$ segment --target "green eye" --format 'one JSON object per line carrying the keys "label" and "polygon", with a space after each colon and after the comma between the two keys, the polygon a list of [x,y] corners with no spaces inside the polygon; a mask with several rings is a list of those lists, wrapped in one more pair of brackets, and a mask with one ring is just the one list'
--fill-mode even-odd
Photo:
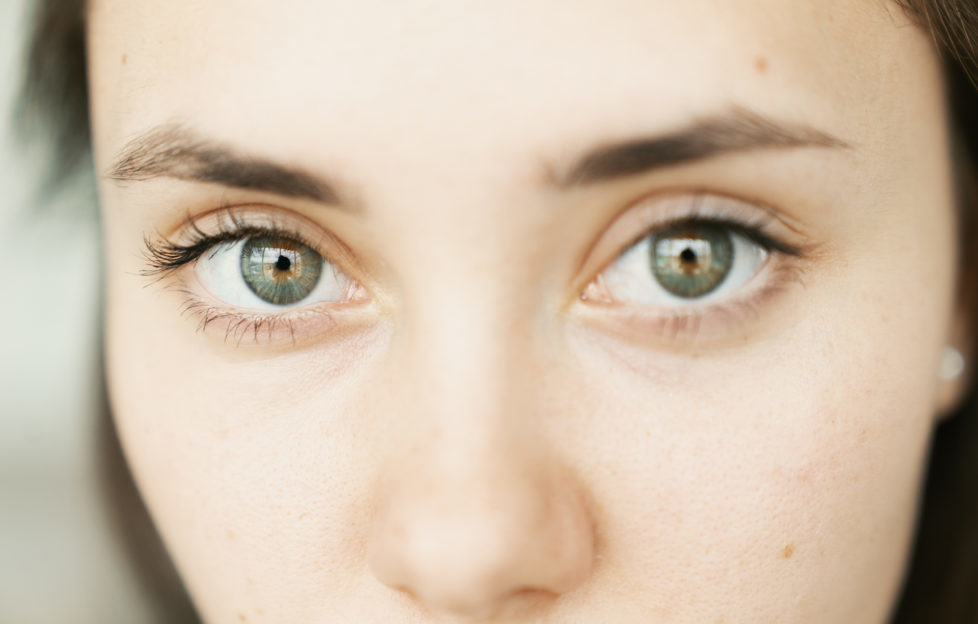
{"label": "green eye", "polygon": [[671,294],[685,298],[696,298],[706,295],[718,287],[728,275],[734,262],[734,246],[731,235],[726,228],[704,223],[681,225],[653,235],[649,249],[652,271],[659,284]]}
{"label": "green eye", "polygon": [[297,241],[279,236],[258,236],[248,239],[243,245],[240,259],[241,275],[251,291],[265,302],[280,305],[294,304],[306,298],[315,288],[322,272],[323,260],[319,254],[307,246]]}

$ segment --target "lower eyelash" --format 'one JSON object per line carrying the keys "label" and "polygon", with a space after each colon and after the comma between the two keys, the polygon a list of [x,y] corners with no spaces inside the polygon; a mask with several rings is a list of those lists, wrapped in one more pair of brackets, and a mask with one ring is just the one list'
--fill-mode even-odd
{"label": "lower eyelash", "polygon": [[804,266],[796,262],[785,261],[774,270],[768,284],[756,290],[747,298],[739,298],[707,306],[700,309],[674,309],[652,312],[637,310],[628,310],[626,306],[615,303],[599,304],[606,313],[610,310],[618,310],[617,318],[643,333],[652,332],[661,335],[670,340],[686,339],[693,340],[699,335],[702,327],[707,321],[712,322],[716,321],[728,325],[735,325],[745,323],[761,314],[763,302],[779,294],[794,282],[806,287]]}
{"label": "lower eyelash", "polygon": [[[296,343],[296,323],[298,319],[286,314],[253,315],[230,311],[213,305],[201,299],[189,289],[181,288],[177,290],[187,298],[179,311],[182,316],[194,315],[198,318],[197,332],[203,333],[212,325],[219,324],[224,327],[224,342],[239,346],[246,337],[250,337],[254,343],[259,344],[264,340],[269,344],[273,342],[276,333],[286,330],[293,347]],[[314,315],[326,320],[329,326],[335,323],[329,311],[318,309],[303,310],[303,316]]]}

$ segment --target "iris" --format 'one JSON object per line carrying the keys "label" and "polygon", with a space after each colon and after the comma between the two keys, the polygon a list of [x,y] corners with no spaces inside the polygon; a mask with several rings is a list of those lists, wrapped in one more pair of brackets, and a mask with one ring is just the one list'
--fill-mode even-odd
{"label": "iris", "polygon": [[654,277],[662,287],[672,294],[684,298],[697,298],[706,295],[721,285],[733,266],[734,246],[730,232],[724,227],[705,223],[680,225],[653,235],[650,247],[651,264]]}
{"label": "iris", "polygon": [[241,273],[247,286],[259,297],[266,302],[279,305],[287,305],[297,303],[309,295],[317,285],[322,272],[323,260],[321,256],[309,247],[297,241],[278,236],[258,236],[248,239],[243,245],[241,255]]}

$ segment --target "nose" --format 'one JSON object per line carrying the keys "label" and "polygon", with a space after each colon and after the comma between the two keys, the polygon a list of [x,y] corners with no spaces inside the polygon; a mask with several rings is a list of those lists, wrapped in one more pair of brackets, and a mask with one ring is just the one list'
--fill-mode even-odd
{"label": "nose", "polygon": [[428,380],[427,390],[399,403],[411,424],[397,433],[399,440],[383,468],[369,546],[369,564],[377,579],[411,597],[428,613],[467,620],[513,619],[543,612],[560,596],[580,585],[590,574],[593,558],[593,525],[580,483],[566,464],[557,458],[531,423],[536,419],[526,394],[514,391],[515,384],[492,383],[493,375],[456,366],[438,380]]}

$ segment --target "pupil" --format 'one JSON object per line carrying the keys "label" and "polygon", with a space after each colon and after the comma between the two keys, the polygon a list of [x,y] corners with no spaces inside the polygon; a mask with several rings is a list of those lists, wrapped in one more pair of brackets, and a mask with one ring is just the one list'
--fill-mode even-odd
{"label": "pupil", "polygon": [[292,264],[289,258],[283,255],[280,255],[275,265],[276,269],[279,271],[288,271]]}
{"label": "pupil", "polygon": [[688,263],[694,263],[697,259],[696,253],[690,248],[686,248],[680,253],[680,257],[683,262]]}

